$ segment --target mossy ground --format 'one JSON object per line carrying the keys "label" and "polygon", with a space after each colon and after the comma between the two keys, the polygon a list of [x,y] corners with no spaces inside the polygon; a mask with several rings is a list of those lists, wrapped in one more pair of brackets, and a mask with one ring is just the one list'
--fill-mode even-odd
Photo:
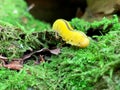
{"label": "mossy ground", "polygon": [[[4,68],[1,68],[0,73],[0,90],[100,90],[104,89],[111,90],[119,90],[120,86],[120,80],[119,76],[120,74],[119,69],[120,59],[119,61],[120,55],[120,47],[119,49],[120,41],[120,25],[118,21],[118,17],[114,15],[113,19],[108,19],[104,18],[103,20],[99,21],[91,22],[91,23],[75,18],[70,21],[70,22],[75,29],[84,31],[86,34],[91,27],[93,31],[96,27],[98,29],[101,27],[103,31],[100,32],[103,32],[99,36],[93,33],[90,37],[90,45],[86,48],[82,49],[71,46],[65,46],[61,48],[61,52],[58,56],[52,55],[51,60],[51,62],[46,62],[39,64],[41,65],[36,65],[29,63],[25,64],[23,69],[18,72]],[[1,6],[2,11],[1,12],[0,19],[1,17],[0,26],[0,31],[1,29],[0,36],[0,53],[10,58],[10,59],[14,58],[18,58],[22,56],[25,51],[30,49],[30,48],[34,49],[38,49],[42,44],[42,47],[47,47],[48,42],[48,40],[42,36],[46,35],[42,34],[41,39],[37,33],[43,33],[46,29],[48,32],[52,30],[51,29],[50,25],[34,19],[27,11],[27,7],[24,1],[22,0],[18,0],[13,2],[13,0],[2,0],[3,6]],[[40,41],[43,40],[46,39],[47,44]],[[107,27],[111,24],[113,25],[109,28]],[[22,18],[23,16],[26,21],[25,22]],[[7,3],[8,5],[9,3],[8,7],[5,7]],[[18,12],[17,15],[14,13]],[[106,33],[106,29],[108,30]],[[54,39],[51,40],[54,41]]]}

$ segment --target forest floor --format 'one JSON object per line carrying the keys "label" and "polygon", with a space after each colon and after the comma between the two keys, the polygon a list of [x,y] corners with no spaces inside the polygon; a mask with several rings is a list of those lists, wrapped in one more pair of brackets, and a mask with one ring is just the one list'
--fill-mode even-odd
{"label": "forest floor", "polygon": [[120,65],[119,67],[120,61],[120,24],[117,16],[115,15],[110,19],[104,18],[99,21],[87,22],[82,19],[74,18],[69,22],[75,30],[82,31],[89,36],[90,40],[90,45],[86,48],[80,48],[67,44],[63,41],[61,37],[57,38],[54,31],[52,29],[50,24],[34,19],[28,12],[26,3],[22,0],[19,0],[12,2],[12,0],[3,0],[1,8],[0,13],[0,78],[0,90],[100,90],[104,89],[109,90],[119,90],[120,86]]}

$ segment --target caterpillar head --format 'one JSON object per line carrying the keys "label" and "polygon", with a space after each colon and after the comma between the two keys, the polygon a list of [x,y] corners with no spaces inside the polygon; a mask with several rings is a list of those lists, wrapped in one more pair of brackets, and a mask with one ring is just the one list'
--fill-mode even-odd
{"label": "caterpillar head", "polygon": [[79,42],[78,46],[79,44],[79,47],[84,48],[88,46],[90,42],[89,39],[90,38],[84,38],[84,41],[83,42]]}
{"label": "caterpillar head", "polygon": [[72,34],[71,35],[71,39],[69,39],[68,43],[73,44],[71,45],[77,46],[81,48],[84,48],[88,46],[90,41],[88,37],[82,32],[80,31],[75,31],[77,30],[71,32]]}

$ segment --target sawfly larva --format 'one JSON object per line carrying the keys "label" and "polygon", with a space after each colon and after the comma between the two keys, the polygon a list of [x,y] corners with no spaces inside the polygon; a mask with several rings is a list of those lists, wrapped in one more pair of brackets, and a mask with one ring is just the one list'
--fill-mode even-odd
{"label": "sawfly larva", "polygon": [[52,29],[56,31],[62,38],[66,43],[76,46],[83,48],[87,47],[89,44],[89,39],[83,32],[74,30],[69,23],[69,22],[63,19],[60,19],[56,20],[53,24]]}

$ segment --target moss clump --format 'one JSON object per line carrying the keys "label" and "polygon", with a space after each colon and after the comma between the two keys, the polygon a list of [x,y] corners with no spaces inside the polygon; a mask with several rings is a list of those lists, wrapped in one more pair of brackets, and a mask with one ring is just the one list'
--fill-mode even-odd
{"label": "moss clump", "polygon": [[[0,53],[6,56],[11,59],[14,58],[18,58],[22,56],[24,52],[31,49],[31,48],[34,49],[39,47],[40,48],[39,46],[46,45],[42,43],[38,40],[38,36],[40,38],[37,33],[35,35],[35,32],[43,32],[50,28],[50,25],[46,23],[36,20],[30,15],[27,9],[28,8],[26,2],[25,4],[24,0],[16,0],[18,1],[10,0],[1,0],[0,2],[2,3],[0,7],[0,29],[1,27],[0,32]],[[34,34],[31,33],[34,32]],[[43,36],[45,35],[44,33]]]}
{"label": "moss clump", "polygon": [[99,21],[88,22],[81,19],[75,18],[72,19],[71,22],[70,22],[75,29],[85,32],[86,34],[90,36],[99,35],[103,35],[109,32],[110,31],[114,31],[120,29],[119,22],[118,24],[119,21],[117,16],[115,15],[114,14],[113,18],[109,19],[105,17],[101,20]]}
{"label": "moss clump", "polygon": [[0,35],[0,53],[5,56],[9,58],[9,59],[18,58],[22,57],[25,52],[29,50],[38,50],[42,48],[49,48],[49,45],[55,45],[55,46],[61,41],[63,40],[59,40],[55,38],[55,33],[50,30],[46,31],[42,31],[30,33],[26,33],[22,31],[22,30],[17,27],[15,27],[11,24],[7,23],[3,21],[0,21],[0,32],[1,30]]}

